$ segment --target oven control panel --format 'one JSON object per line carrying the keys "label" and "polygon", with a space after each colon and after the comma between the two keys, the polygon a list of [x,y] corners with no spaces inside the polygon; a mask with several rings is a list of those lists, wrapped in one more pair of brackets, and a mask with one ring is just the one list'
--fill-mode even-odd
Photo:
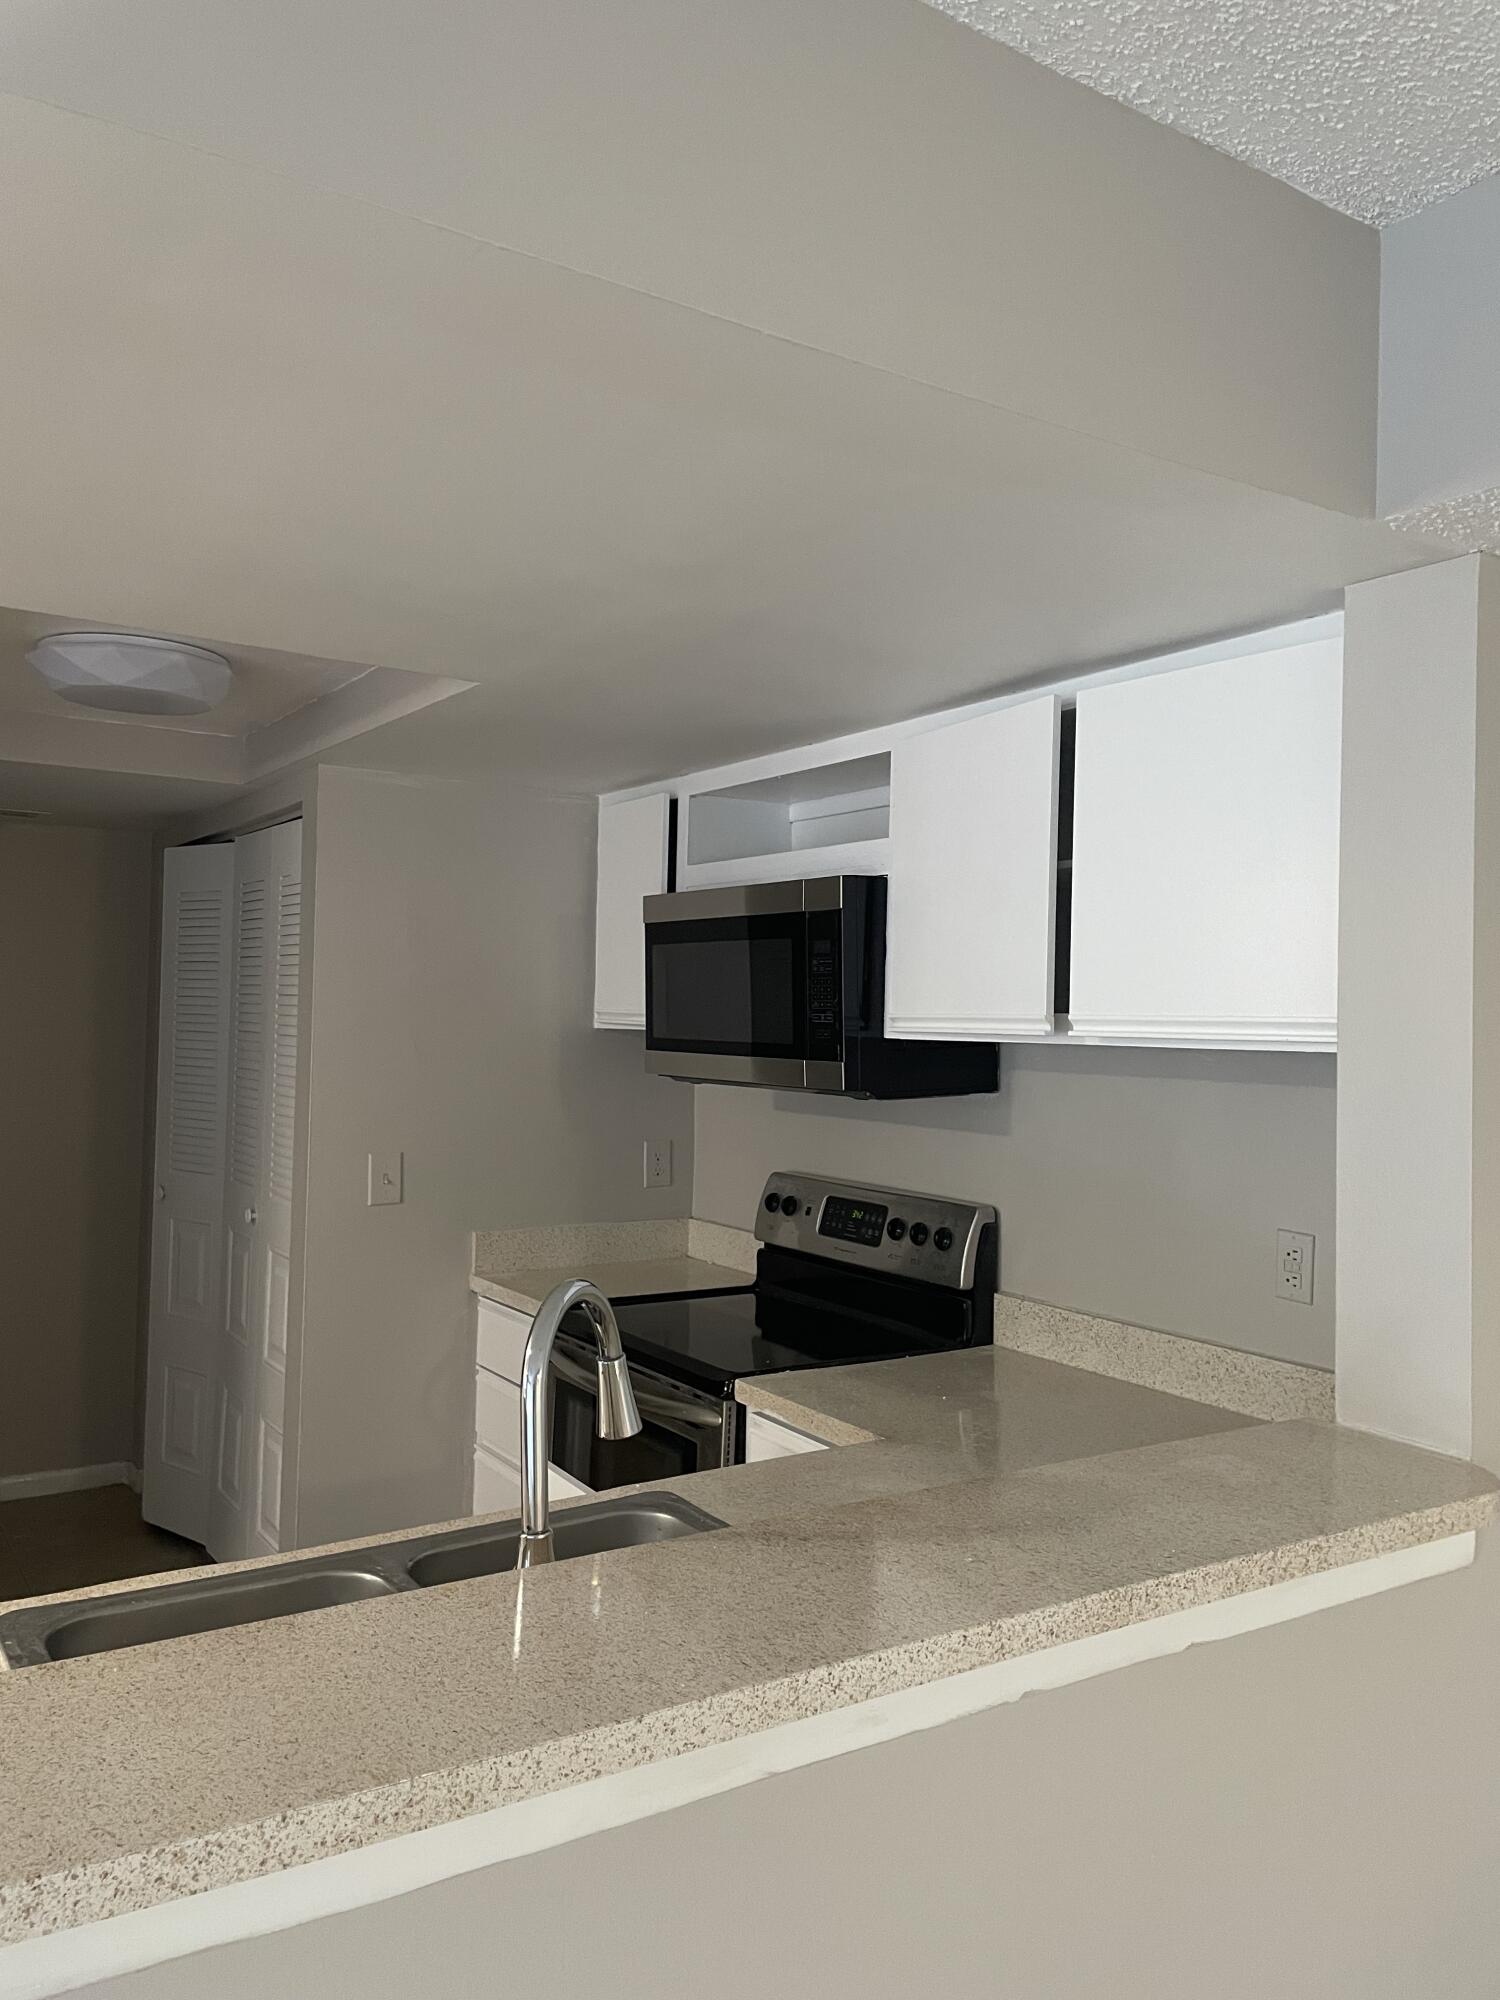
{"label": "oven control panel", "polygon": [[754,1233],[762,1242],[876,1270],[964,1290],[996,1284],[998,1217],[993,1207],[907,1191],[873,1188],[787,1171],[772,1173],[763,1190]]}

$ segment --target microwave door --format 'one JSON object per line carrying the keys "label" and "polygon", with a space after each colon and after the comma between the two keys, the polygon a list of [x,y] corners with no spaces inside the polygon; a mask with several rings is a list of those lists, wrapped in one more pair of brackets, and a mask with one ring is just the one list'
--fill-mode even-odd
{"label": "microwave door", "polygon": [[647,1065],[655,1071],[698,1079],[804,1087],[809,1052],[807,1010],[808,919],[800,910],[652,922],[646,923]]}

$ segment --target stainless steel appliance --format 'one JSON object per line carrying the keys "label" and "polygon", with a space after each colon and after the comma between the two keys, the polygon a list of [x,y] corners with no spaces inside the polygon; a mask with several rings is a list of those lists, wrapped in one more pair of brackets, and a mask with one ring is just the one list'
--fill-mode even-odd
{"label": "stainless steel appliance", "polygon": [[884,1035],[886,878],[850,875],[649,896],[645,900],[646,1068],[672,1077],[879,1098],[904,1098],[992,1092],[998,1087],[998,1053],[993,1044],[889,1039]]}
{"label": "stainless steel appliance", "polygon": [[743,1414],[734,1387],[743,1376],[877,1360],[991,1343],[998,1272],[998,1217],[987,1205],[781,1172],[769,1176],[754,1225],[761,1243],[754,1280],[742,1289],[613,1300],[642,1429],[634,1438],[598,1438],[596,1353],[592,1331],[564,1320],[552,1350],[553,1401],[549,1457],[555,1466],[595,1491],[738,1462],[743,1456]]}

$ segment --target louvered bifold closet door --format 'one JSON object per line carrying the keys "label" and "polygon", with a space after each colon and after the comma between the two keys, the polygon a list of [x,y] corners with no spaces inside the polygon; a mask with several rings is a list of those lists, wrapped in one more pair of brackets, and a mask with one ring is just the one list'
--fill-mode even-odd
{"label": "louvered bifold closet door", "polygon": [[220,1560],[275,1551],[280,1543],[290,1265],[301,929],[301,825],[293,821],[244,837],[236,843],[226,1196],[225,1334],[217,1419],[215,1480],[208,1546]]}
{"label": "louvered bifold closet door", "polygon": [[153,1224],[142,1506],[146,1519],[196,1541],[206,1539],[216,1449],[216,1399],[220,1326],[234,848],[223,844],[168,849],[164,855]]}

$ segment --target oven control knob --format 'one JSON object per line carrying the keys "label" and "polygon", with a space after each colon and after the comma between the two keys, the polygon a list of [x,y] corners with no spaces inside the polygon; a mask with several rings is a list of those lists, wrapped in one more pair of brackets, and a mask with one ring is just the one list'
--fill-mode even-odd
{"label": "oven control knob", "polygon": [[952,1248],[954,1240],[953,1231],[944,1225],[936,1230],[933,1237],[933,1243],[936,1250],[944,1253]]}
{"label": "oven control knob", "polygon": [[772,1191],[765,1196],[764,1205],[767,1212],[774,1214],[780,1212],[781,1200],[778,1192]]}
{"label": "oven control knob", "polygon": [[800,1198],[795,1192],[787,1192],[781,1198],[781,1208],[783,1213],[789,1216],[796,1214],[800,1204]]}
{"label": "oven control knob", "polygon": [[906,1223],[899,1217],[892,1217],[887,1224],[887,1235],[894,1242],[899,1242],[904,1236],[906,1232]]}
{"label": "oven control knob", "polygon": [[929,1230],[927,1224],[916,1222],[910,1226],[909,1236],[911,1243],[918,1248],[926,1244],[929,1236]]}

